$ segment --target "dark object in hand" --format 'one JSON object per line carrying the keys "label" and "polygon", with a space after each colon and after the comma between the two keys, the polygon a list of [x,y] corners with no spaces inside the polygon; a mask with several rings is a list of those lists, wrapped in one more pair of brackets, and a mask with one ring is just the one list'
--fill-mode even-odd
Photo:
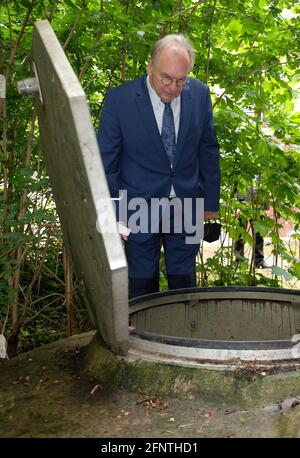
{"label": "dark object in hand", "polygon": [[203,240],[210,243],[215,241],[219,239],[221,231],[221,225],[220,223],[208,221],[204,225],[204,231]]}

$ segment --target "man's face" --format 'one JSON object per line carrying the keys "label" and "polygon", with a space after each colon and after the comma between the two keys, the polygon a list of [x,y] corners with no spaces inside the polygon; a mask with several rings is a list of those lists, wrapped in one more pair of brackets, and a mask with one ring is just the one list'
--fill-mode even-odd
{"label": "man's face", "polygon": [[150,80],[151,85],[159,97],[165,102],[170,102],[182,92],[189,70],[189,58],[188,54],[185,50],[176,48],[162,48],[155,65],[150,61],[148,64],[147,70]]}

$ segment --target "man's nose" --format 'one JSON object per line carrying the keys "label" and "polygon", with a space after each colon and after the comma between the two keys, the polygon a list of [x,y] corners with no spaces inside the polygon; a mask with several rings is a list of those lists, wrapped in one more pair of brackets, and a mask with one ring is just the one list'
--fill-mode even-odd
{"label": "man's nose", "polygon": [[177,91],[177,89],[178,89],[176,80],[174,80],[176,79],[172,80],[172,82],[169,86],[173,91]]}

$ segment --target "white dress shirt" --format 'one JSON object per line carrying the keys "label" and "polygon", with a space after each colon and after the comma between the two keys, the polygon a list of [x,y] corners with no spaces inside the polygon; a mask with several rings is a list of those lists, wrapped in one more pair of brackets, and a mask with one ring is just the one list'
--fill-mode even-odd
{"label": "white dress shirt", "polygon": [[[158,128],[160,134],[161,134],[162,128],[163,115],[165,106],[164,102],[160,98],[152,87],[150,83],[149,75],[147,75],[146,82],[150,98],[154,113]],[[178,133],[179,129],[180,117],[180,111],[181,99],[180,95],[171,101],[171,106],[173,113],[175,127],[175,131],[176,143],[177,141]],[[175,197],[176,195],[173,186],[171,187],[170,197]]]}

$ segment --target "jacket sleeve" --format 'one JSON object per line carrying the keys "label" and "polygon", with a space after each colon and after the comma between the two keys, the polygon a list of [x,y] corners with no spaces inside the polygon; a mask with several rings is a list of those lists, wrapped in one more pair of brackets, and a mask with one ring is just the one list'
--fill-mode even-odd
{"label": "jacket sleeve", "polygon": [[109,91],[106,96],[101,114],[99,128],[97,135],[97,138],[101,156],[108,183],[109,189],[112,197],[118,197],[120,180],[120,164],[122,148],[122,134],[119,122],[118,111],[114,99],[112,91]]}
{"label": "jacket sleeve", "polygon": [[217,211],[219,208],[220,186],[220,174],[219,151],[219,145],[215,133],[211,99],[209,90],[207,87],[206,108],[206,114],[203,128],[203,132],[199,146],[200,172],[204,185],[204,207],[205,211]]}

